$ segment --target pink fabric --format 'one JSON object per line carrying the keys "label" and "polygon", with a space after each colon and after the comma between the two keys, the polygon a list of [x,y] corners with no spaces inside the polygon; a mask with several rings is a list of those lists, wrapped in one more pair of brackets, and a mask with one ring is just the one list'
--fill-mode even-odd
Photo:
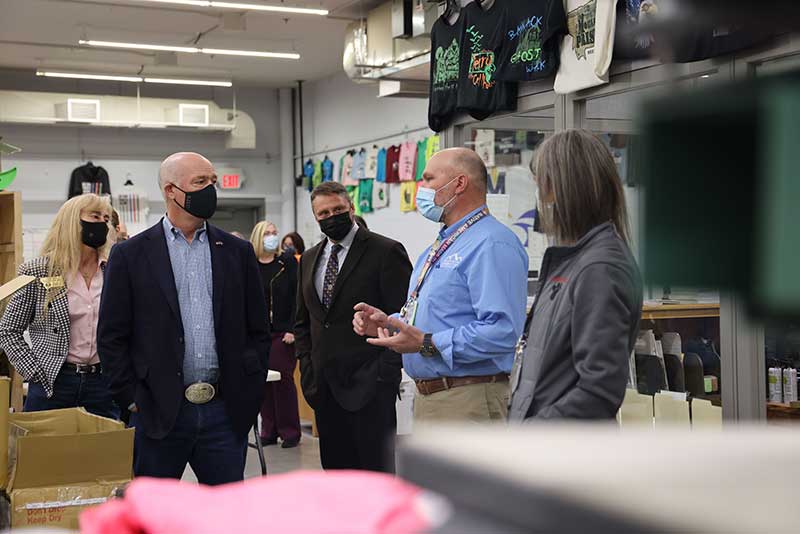
{"label": "pink fabric", "polygon": [[260,478],[213,488],[164,479],[136,479],[127,490],[124,500],[111,501],[98,507],[88,509],[80,515],[81,534],[216,534],[226,532],[240,534],[263,534],[267,532],[298,532],[318,534],[411,534],[424,531],[430,526],[415,508],[415,500],[421,493],[420,489],[389,475],[369,472],[338,471],[334,472],[301,472]]}
{"label": "pink fabric", "polygon": [[100,300],[103,284],[103,275],[99,266],[88,288],[82,275],[77,271],[68,282],[68,289],[67,293],[70,322],[70,342],[67,358],[68,362],[82,365],[99,363],[96,341]]}
{"label": "pink fabric", "polygon": [[415,171],[417,146],[416,142],[406,141],[401,146],[399,165],[399,175],[400,181],[415,181]]}

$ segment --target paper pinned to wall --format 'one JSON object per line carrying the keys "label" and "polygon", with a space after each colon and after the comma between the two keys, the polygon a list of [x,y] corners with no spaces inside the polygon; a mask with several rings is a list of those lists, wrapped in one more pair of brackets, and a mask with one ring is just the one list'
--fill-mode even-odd
{"label": "paper pinned to wall", "polygon": [[506,194],[488,194],[486,197],[487,206],[492,216],[504,224],[509,225],[511,224],[510,201],[510,196]]}
{"label": "paper pinned to wall", "polygon": [[548,243],[546,235],[534,231],[531,227],[528,231],[528,247],[527,247],[529,258],[529,270],[540,272],[546,249],[548,248]]}
{"label": "paper pinned to wall", "polygon": [[486,166],[490,168],[495,167],[495,131],[488,129],[475,129],[475,138],[474,140],[476,153],[480,156]]}

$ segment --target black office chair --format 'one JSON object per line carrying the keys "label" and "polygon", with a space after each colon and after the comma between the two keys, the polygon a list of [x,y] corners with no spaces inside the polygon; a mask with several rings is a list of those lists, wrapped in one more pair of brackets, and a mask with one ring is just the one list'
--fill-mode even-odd
{"label": "black office chair", "polygon": [[686,353],[684,356],[683,365],[686,391],[695,397],[703,397],[705,394],[705,384],[703,363],[699,355],[692,353]]}
{"label": "black office chair", "polygon": [[668,387],[670,391],[679,392],[686,392],[684,370],[680,357],[672,354],[664,354],[664,361],[666,370]]}
{"label": "black office chair", "polygon": [[665,371],[660,359],[656,356],[644,354],[635,354],[637,385],[638,392],[642,394],[653,395],[658,392],[667,388],[665,377]]}

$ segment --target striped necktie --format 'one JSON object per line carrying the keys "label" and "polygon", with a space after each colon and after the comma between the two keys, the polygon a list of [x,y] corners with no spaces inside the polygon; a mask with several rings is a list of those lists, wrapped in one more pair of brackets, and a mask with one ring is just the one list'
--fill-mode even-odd
{"label": "striped necktie", "polygon": [[332,298],[335,285],[339,270],[339,261],[338,254],[344,248],[339,244],[333,245],[331,254],[327,263],[324,280],[322,304],[326,309],[329,308]]}

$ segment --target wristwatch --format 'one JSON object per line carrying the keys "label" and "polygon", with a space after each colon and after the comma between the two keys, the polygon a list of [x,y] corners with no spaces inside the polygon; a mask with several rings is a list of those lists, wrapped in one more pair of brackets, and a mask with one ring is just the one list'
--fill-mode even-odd
{"label": "wristwatch", "polygon": [[432,339],[433,333],[426,333],[424,336],[423,342],[419,352],[422,356],[427,357],[432,357],[440,355],[440,353],[433,343]]}

